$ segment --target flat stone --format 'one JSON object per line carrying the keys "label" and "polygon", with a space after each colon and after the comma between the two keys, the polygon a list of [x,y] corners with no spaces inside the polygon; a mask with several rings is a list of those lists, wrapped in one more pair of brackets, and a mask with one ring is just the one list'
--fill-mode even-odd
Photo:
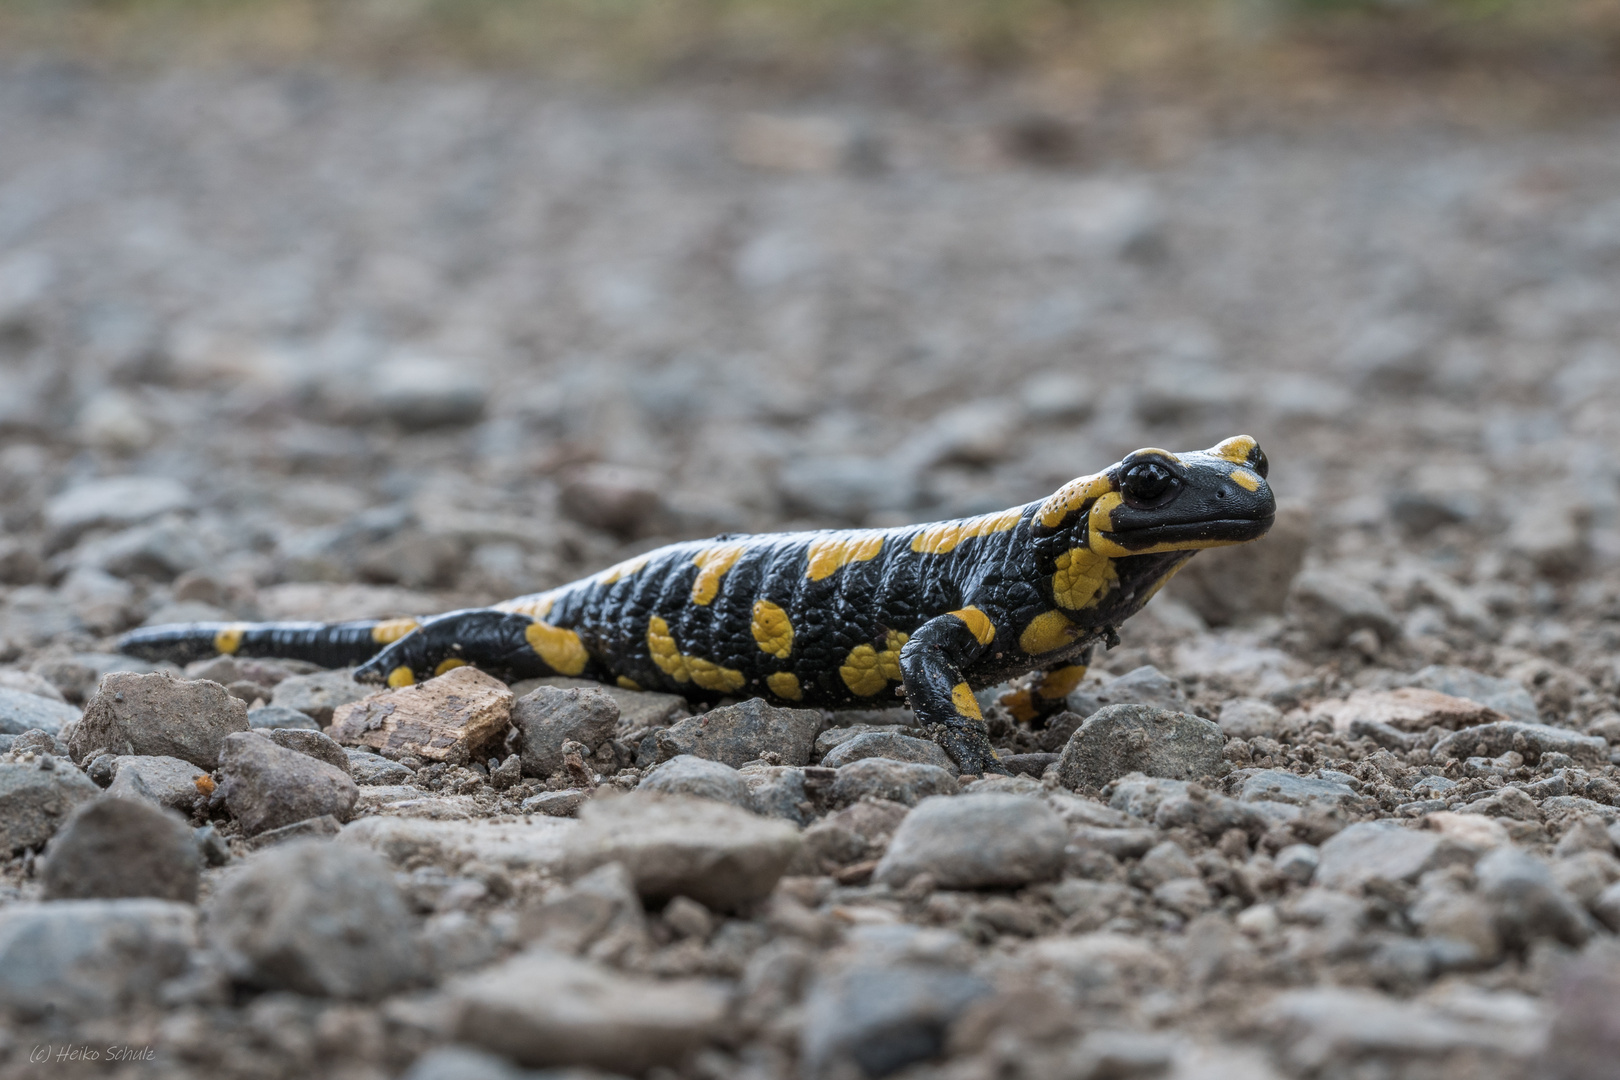
{"label": "flat stone", "polygon": [[1503,1017],[1491,1015],[1492,1010],[1473,1010],[1476,1016],[1452,1016],[1426,1003],[1392,997],[1371,990],[1331,987],[1284,991],[1265,1004],[1262,1011],[1269,1025],[1282,1032],[1287,1058],[1298,1070],[1312,1074],[1335,1062],[1393,1058],[1433,1057],[1463,1050],[1521,1059],[1537,1054],[1545,1039],[1545,1020],[1537,1014],[1520,1023],[1503,1022]]}
{"label": "flat stone", "polygon": [[222,954],[233,977],[249,985],[321,997],[375,999],[411,986],[421,977],[422,967],[413,940],[415,925],[388,865],[378,856],[357,846],[303,841],[254,854],[241,868],[228,872],[207,905],[209,940]]}
{"label": "flat stone", "polygon": [[66,699],[54,684],[36,672],[11,668],[0,668],[0,688],[37,696],[59,703],[65,703]]}
{"label": "flat stone", "polygon": [[542,792],[523,800],[520,808],[524,814],[538,814],[551,817],[564,818],[576,818],[580,810],[593,794],[588,788],[572,788],[554,791]]}
{"label": "flat stone", "polygon": [[1471,862],[1472,853],[1458,845],[1448,844],[1443,836],[1436,832],[1405,828],[1388,821],[1352,823],[1320,846],[1318,870],[1315,879],[1317,885],[1342,891],[1354,891],[1370,881],[1413,882],[1426,871],[1450,864]]}
{"label": "flat stone", "polygon": [[681,794],[720,801],[749,810],[753,809],[752,795],[741,773],[727,765],[691,755],[680,755],[658,766],[642,778],[638,789],[669,794]]}
{"label": "flat stone", "polygon": [[[1149,664],[1132,670],[1105,683],[1099,688],[1088,692],[1077,690],[1070,694],[1072,710],[1087,716],[1105,706],[1116,704],[1134,704],[1179,711],[1187,705],[1186,693],[1179,682]],[[1084,708],[1074,708],[1078,704]]]}
{"label": "flat stone", "polygon": [[454,869],[468,862],[481,862],[514,870],[554,871],[560,868],[568,857],[567,840],[579,827],[578,821],[545,817],[500,821],[465,821],[386,817],[368,817],[346,824],[338,842],[370,847],[401,868],[428,863]]}
{"label": "flat stone", "polygon": [[1536,724],[1540,719],[1534,698],[1524,685],[1513,679],[1492,677],[1464,667],[1431,665],[1420,670],[1407,680],[1408,685],[1432,690],[1459,698],[1467,699],[1503,714],[1507,719]]}
{"label": "flat stone", "polygon": [[247,715],[249,729],[282,729],[321,730],[320,725],[309,715],[301,711],[282,705],[271,704],[254,709],[250,709]]}
{"label": "flat stone", "polygon": [[865,758],[843,766],[837,770],[832,787],[832,799],[835,805],[846,806],[867,798],[876,798],[912,805],[930,796],[955,794],[958,789],[957,780],[951,773],[936,765],[895,761],[884,758]]}
{"label": "flat stone", "polygon": [[222,743],[229,734],[248,730],[246,704],[229,694],[222,685],[204,680],[181,680],[164,673],[147,674],[115,672],[104,677],[94,697],[87,704],[84,715],[67,739],[75,761],[84,761],[93,750],[104,749],[116,755],[166,756],[180,758],[210,771],[218,766]]}
{"label": "flat stone", "polygon": [[[1127,814],[1134,818],[1152,821],[1160,805],[1167,800],[1188,797],[1190,783],[1186,781],[1147,776],[1139,772],[1129,774],[1110,784],[1108,791],[1110,809]],[[1104,821],[1098,824],[1111,824]]]}
{"label": "flat stone", "polygon": [[602,687],[568,688],[541,686],[515,700],[510,717],[518,733],[523,774],[547,779],[561,770],[564,764],[563,743],[576,740],[593,752],[613,735],[620,721],[620,712],[615,698]]}
{"label": "flat stone", "polygon": [[1061,873],[1069,828],[1041,798],[1028,796],[986,794],[955,797],[934,797],[922,800],[901,824],[874,873],[874,880],[899,887],[920,873],[930,874],[941,888],[1013,887],[1055,878]]}
{"label": "flat stone", "polygon": [[121,756],[113,759],[114,779],[106,791],[109,798],[142,799],[189,816],[200,796],[206,798],[213,790],[213,782],[207,771],[179,758],[164,756]]}
{"label": "flat stone", "polygon": [[410,783],[415,777],[414,771],[404,765],[370,752],[351,748],[344,748],[348,772],[357,783],[363,785],[397,785]]}
{"label": "flat stone", "polygon": [[354,681],[351,668],[288,677],[275,685],[270,698],[270,707],[281,707],[304,713],[324,728],[332,724],[335,709],[339,706],[359,701],[372,694],[373,688]]}
{"label": "flat stone", "polygon": [[42,730],[54,735],[60,733],[65,725],[80,718],[80,710],[59,700],[55,700],[30,692],[0,686],[0,734],[18,734],[30,730]]}
{"label": "flat stone", "polygon": [[596,964],[537,946],[493,967],[454,981],[447,991],[459,1014],[456,1037],[531,1066],[587,1066],[639,1075],[656,1066],[673,1067],[719,1034],[725,1025],[730,996],[721,984],[691,979],[657,980],[627,976]]}
{"label": "flat stone", "polygon": [[1404,687],[1392,690],[1358,690],[1347,698],[1319,702],[1311,711],[1313,717],[1329,720],[1337,733],[1354,735],[1357,726],[1386,725],[1403,732],[1420,732],[1436,726],[1452,730],[1503,720],[1502,714],[1478,702],[1428,689],[1415,687]]}
{"label": "flat stone", "polygon": [[249,838],[248,843],[255,851],[296,841],[313,840],[332,840],[340,834],[344,824],[330,814],[308,818],[274,829],[267,830]]}
{"label": "flat stone", "polygon": [[824,755],[820,763],[823,767],[838,768],[857,760],[876,757],[892,760],[934,765],[944,769],[954,775],[958,772],[957,767],[937,744],[931,741],[901,734],[875,731],[860,734],[840,742]]}
{"label": "flat stone", "polygon": [[367,748],[392,757],[411,755],[425,761],[459,765],[482,760],[489,750],[501,742],[509,728],[514,696],[503,682],[470,666],[462,666],[419,684],[372,695],[363,700],[335,707],[330,734],[339,743]]}
{"label": "flat stone", "polygon": [[587,680],[564,677],[547,677],[522,681],[512,685],[513,692],[521,699],[540,686],[567,688],[592,689],[609,694],[618,706],[621,730],[667,726],[690,713],[688,701],[679,695],[648,691],[637,691]]}
{"label": "flat stone", "polygon": [[993,987],[984,979],[971,973],[915,963],[887,964],[856,964],[815,980],[806,999],[800,1046],[803,1076],[808,1080],[824,1080],[851,1075],[886,1076],[912,1064],[936,1058],[943,1054],[950,1025],[976,1001],[991,995]]}
{"label": "flat stone", "polygon": [[328,814],[346,822],[358,799],[359,789],[345,770],[297,751],[278,746],[260,732],[245,732],[227,736],[221,755],[220,768],[226,805],[247,836]]}
{"label": "flat stone", "polygon": [[[818,735],[815,742],[812,756],[819,760],[835,747],[860,735],[877,732],[886,733],[904,733],[912,728],[898,724],[881,725],[859,724],[851,724],[826,729]],[[833,714],[835,720],[843,720],[842,714]]]}
{"label": "flat stone", "polygon": [[1218,725],[1193,715],[1140,705],[1112,705],[1092,714],[1067,742],[1057,766],[1059,783],[1073,790],[1095,790],[1129,773],[1138,772],[1151,776],[1190,780],[1203,779],[1223,774],[1227,769],[1221,753],[1226,740]]}
{"label": "flat stone", "polygon": [[1068,842],[1070,847],[1078,849],[1092,849],[1102,851],[1117,859],[1129,859],[1140,858],[1158,843],[1159,832],[1150,828],[1113,828],[1090,826],[1083,826],[1072,830]]}
{"label": "flat stone", "polygon": [[729,911],[770,894],[801,842],[796,827],[710,800],[635,792],[617,798],[592,800],[581,809],[579,830],[568,840],[569,868],[577,875],[608,862],[622,862],[635,881],[638,893],[651,902],[685,895],[716,911]]}
{"label": "flat stone", "polygon": [[1533,761],[1543,753],[1564,753],[1579,764],[1598,766],[1608,764],[1608,744],[1602,737],[1584,735],[1567,729],[1515,721],[1501,721],[1462,729],[1441,739],[1431,751],[1433,756],[1444,759],[1477,756],[1494,758],[1510,750],[1517,750]]}
{"label": "flat stone", "polygon": [[1356,801],[1360,798],[1350,785],[1315,777],[1304,777],[1282,769],[1269,769],[1250,776],[1244,780],[1240,796],[1244,801],[1251,802],[1263,800],[1299,805],[1314,803],[1337,805]]}
{"label": "flat stone", "polygon": [[1228,737],[1246,739],[1261,737],[1274,738],[1291,728],[1279,709],[1267,702],[1252,698],[1238,698],[1223,702],[1218,719],[1218,725]]}
{"label": "flat stone", "polygon": [[47,847],[43,879],[45,900],[147,897],[191,903],[196,901],[200,872],[200,856],[189,826],[177,815],[145,801],[105,797],[79,805]]}
{"label": "flat stone", "polygon": [[49,756],[38,756],[31,762],[0,762],[0,851],[9,854],[27,847],[40,848],[57,830],[75,807],[100,796],[101,790],[95,783],[64,760]]}
{"label": "flat stone", "polygon": [[774,707],[757,697],[735,705],[718,707],[700,715],[682,719],[669,728],[655,733],[658,759],[663,761],[682,754],[690,754],[722,762],[735,768],[758,759],[766,752],[775,752],[783,765],[802,766],[809,763],[815,739],[822,726],[822,717],[818,711]]}
{"label": "flat stone", "polygon": [[258,731],[277,745],[325,762],[345,772],[349,773],[349,760],[345,749],[323,732],[292,728],[272,728]]}
{"label": "flat stone", "polygon": [[1271,818],[1257,806],[1208,791],[1190,790],[1183,794],[1175,794],[1161,800],[1154,811],[1152,820],[1158,829],[1190,828],[1216,839],[1231,829],[1241,829],[1255,838],[1264,833],[1271,823]]}
{"label": "flat stone", "polygon": [[197,943],[197,911],[192,905],[150,898],[60,900],[41,904],[14,904],[0,909],[0,1007],[29,1018],[82,1018],[111,1015],[136,1006],[157,1006],[162,983],[184,973]]}

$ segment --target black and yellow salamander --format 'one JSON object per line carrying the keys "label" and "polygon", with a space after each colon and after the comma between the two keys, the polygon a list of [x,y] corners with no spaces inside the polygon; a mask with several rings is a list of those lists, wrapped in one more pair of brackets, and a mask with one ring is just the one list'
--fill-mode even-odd
{"label": "black and yellow salamander", "polygon": [[1056,712],[1083,676],[1093,642],[1117,642],[1116,627],[1139,610],[1197,549],[1252,541],[1266,534],[1275,515],[1266,458],[1252,437],[1238,435],[1204,452],[1140,449],[1102,472],[1073,480],[1043,500],[979,517],[886,529],[735,535],[665,546],[568,585],[495,605],[424,618],[334,623],[195,623],[139,629],[125,636],[119,646],[127,655],[187,662],[217,653],[302,659],[332,667],[359,664],[356,679],[399,687],[467,663],[509,680],[551,675],[578,676],[630,688],[673,692],[701,702],[758,695],[780,705],[840,709],[888,706],[897,683],[925,728],[965,773],[1004,772],[989,742],[974,691],[1033,672],[1002,700],[1024,721]]}

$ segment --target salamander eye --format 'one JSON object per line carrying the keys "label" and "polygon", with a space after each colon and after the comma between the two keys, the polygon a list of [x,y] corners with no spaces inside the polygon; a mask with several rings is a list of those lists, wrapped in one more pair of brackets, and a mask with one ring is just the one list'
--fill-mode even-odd
{"label": "salamander eye", "polygon": [[1267,478],[1269,471],[1269,461],[1265,453],[1256,445],[1249,455],[1249,465],[1261,478]]}
{"label": "salamander eye", "polygon": [[1151,461],[1145,461],[1130,466],[1121,477],[1121,490],[1126,504],[1136,509],[1150,509],[1164,504],[1174,497],[1180,486],[1180,481],[1167,467]]}

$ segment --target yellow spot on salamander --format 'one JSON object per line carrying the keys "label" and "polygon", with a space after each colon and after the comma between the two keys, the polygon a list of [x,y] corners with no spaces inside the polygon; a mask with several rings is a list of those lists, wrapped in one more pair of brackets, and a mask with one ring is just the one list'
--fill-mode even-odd
{"label": "yellow spot on salamander", "polygon": [[241,646],[245,632],[248,628],[248,624],[232,624],[217,631],[214,637],[213,644],[216,651],[226,655],[234,654]]}
{"label": "yellow spot on salamander", "polygon": [[802,697],[802,690],[797,676],[791,672],[777,672],[767,677],[766,684],[769,690],[778,697],[786,700],[799,701]]}
{"label": "yellow spot on salamander", "polygon": [[683,654],[677,645],[665,619],[654,615],[649,619],[647,641],[650,655],[656,665],[678,683],[693,682],[701,688],[724,692],[735,692],[746,683],[746,677],[738,670],[726,668],[705,659]]}
{"label": "yellow spot on salamander", "polygon": [[1026,687],[1000,696],[1000,703],[1008,709],[1016,720],[1025,722],[1033,720],[1038,716],[1039,712],[1034,705],[1031,693]]}
{"label": "yellow spot on salamander", "polygon": [[691,588],[691,599],[696,605],[709,605],[717,594],[722,576],[738,561],[745,549],[742,544],[725,544],[700,550],[692,560],[701,569]]}
{"label": "yellow spot on salamander", "polygon": [[1258,490],[1260,483],[1259,476],[1248,469],[1236,469],[1230,475],[1230,479],[1239,486],[1250,492],[1254,492]]}
{"label": "yellow spot on salamander", "polygon": [[373,626],[370,633],[372,639],[376,644],[386,645],[398,640],[416,629],[419,625],[417,620],[413,618],[396,618],[381,621]]}
{"label": "yellow spot on salamander", "polygon": [[1086,547],[1075,547],[1059,555],[1055,561],[1056,569],[1052,577],[1052,586],[1055,600],[1061,608],[1076,610],[1094,606],[1104,598],[1118,579],[1117,572],[1112,560],[1096,554]]}
{"label": "yellow spot on salamander", "polygon": [[442,675],[449,671],[460,667],[467,666],[467,661],[457,658],[447,658],[436,666],[433,673],[435,677]]}
{"label": "yellow spot on salamander", "polygon": [[864,643],[853,648],[840,668],[840,674],[847,687],[858,696],[872,696],[882,691],[890,681],[900,681],[899,654],[909,635],[890,630],[886,635],[883,650],[876,649],[873,645]]}
{"label": "yellow spot on salamander", "polygon": [[561,676],[576,676],[582,672],[589,660],[589,655],[579,637],[575,632],[537,620],[525,629],[525,638],[533,649],[550,668]]}
{"label": "yellow spot on salamander", "polygon": [[1222,441],[1207,452],[1212,456],[1239,465],[1248,465],[1249,457],[1257,445],[1256,440],[1246,435],[1240,435]]}
{"label": "yellow spot on salamander", "polygon": [[912,539],[911,548],[915,553],[943,554],[953,551],[963,540],[1011,530],[1018,524],[1022,514],[1022,506],[1000,512],[958,521],[943,522],[925,527]]}
{"label": "yellow spot on salamander", "polygon": [[[1089,537],[1096,538],[1101,533],[1113,531],[1112,511],[1123,503],[1123,495],[1118,492],[1109,492],[1097,499],[1093,504],[1088,517]],[[1096,545],[1092,544],[1093,550],[1097,550]]]}
{"label": "yellow spot on salamander", "polygon": [[795,632],[788,615],[782,607],[768,600],[756,600],[752,609],[751,632],[760,649],[767,654],[786,659],[791,653]]}
{"label": "yellow spot on salamander", "polygon": [[822,580],[849,563],[869,561],[879,554],[885,538],[883,532],[847,532],[812,541],[808,549],[807,576],[812,581]]}
{"label": "yellow spot on salamander", "polygon": [[604,585],[611,585],[623,578],[633,575],[645,567],[649,561],[650,555],[641,555],[619,563],[600,572],[596,577],[597,583]]}
{"label": "yellow spot on salamander", "polygon": [[952,689],[952,704],[959,715],[977,720],[982,720],[982,714],[977,701],[970,687],[964,682],[958,682]]}
{"label": "yellow spot on salamander", "polygon": [[989,645],[995,638],[995,627],[989,618],[977,607],[971,606],[948,613],[964,623],[980,645]]}
{"label": "yellow spot on salamander", "polygon": [[736,692],[746,683],[746,678],[741,671],[724,667],[703,658],[688,656],[686,660],[692,681],[700,687],[719,692]]}
{"label": "yellow spot on salamander", "polygon": [[1101,473],[1074,479],[1043,501],[1037,512],[1037,518],[1042,526],[1056,529],[1068,515],[1080,509],[1088,502],[1112,490],[1112,485],[1106,474]]}
{"label": "yellow spot on salamander", "polygon": [[387,685],[392,688],[398,688],[407,687],[415,684],[416,680],[412,669],[407,666],[398,666],[389,672],[386,681]]}
{"label": "yellow spot on salamander", "polygon": [[493,606],[497,610],[526,616],[533,619],[541,619],[548,615],[552,609],[556,595],[554,591],[504,602]]}
{"label": "yellow spot on salamander", "polygon": [[1051,700],[1065,697],[1075,689],[1084,678],[1088,670],[1085,665],[1069,665],[1046,673],[1036,688],[1036,692],[1044,699]]}
{"label": "yellow spot on salamander", "polygon": [[635,680],[625,676],[618,676],[616,679],[616,685],[623,689],[635,691],[641,690],[640,686]]}
{"label": "yellow spot on salamander", "polygon": [[1053,610],[1037,615],[1026,627],[1019,637],[1020,648],[1027,654],[1038,655],[1054,651],[1071,644],[1079,637],[1082,630],[1060,611]]}

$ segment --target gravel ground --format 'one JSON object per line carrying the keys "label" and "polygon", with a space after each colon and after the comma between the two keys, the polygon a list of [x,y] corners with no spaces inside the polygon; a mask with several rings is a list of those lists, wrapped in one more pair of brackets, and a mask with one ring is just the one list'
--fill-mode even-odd
{"label": "gravel ground", "polygon": [[[1620,1049],[1620,766],[1620,434],[1620,155],[1607,118],[1531,132],[1372,116],[1223,127],[1192,109],[1105,113],[1071,131],[943,83],[926,109],[871,93],[795,102],[699,88],[621,99],[491,77],[215,73],[128,80],[46,63],[0,68],[0,739],[0,1075],[482,1078],[623,1075],[772,1078],[1592,1078],[1609,1076]],[[1261,545],[1201,555],[1098,662],[1052,728],[1024,730],[984,696],[999,747],[1061,756],[1038,778],[958,778],[900,709],[837,718],[742,703],[691,721],[678,698],[561,685],[503,688],[467,671],[357,707],[358,687],[294,663],[204,662],[174,680],[111,650],[119,630],[188,618],[346,618],[430,612],[555,585],[671,539],[723,531],[932,520],[1031,500],[1140,446],[1201,447],[1242,431],[1266,446],[1284,513]],[[102,790],[167,808],[107,814]]]}

